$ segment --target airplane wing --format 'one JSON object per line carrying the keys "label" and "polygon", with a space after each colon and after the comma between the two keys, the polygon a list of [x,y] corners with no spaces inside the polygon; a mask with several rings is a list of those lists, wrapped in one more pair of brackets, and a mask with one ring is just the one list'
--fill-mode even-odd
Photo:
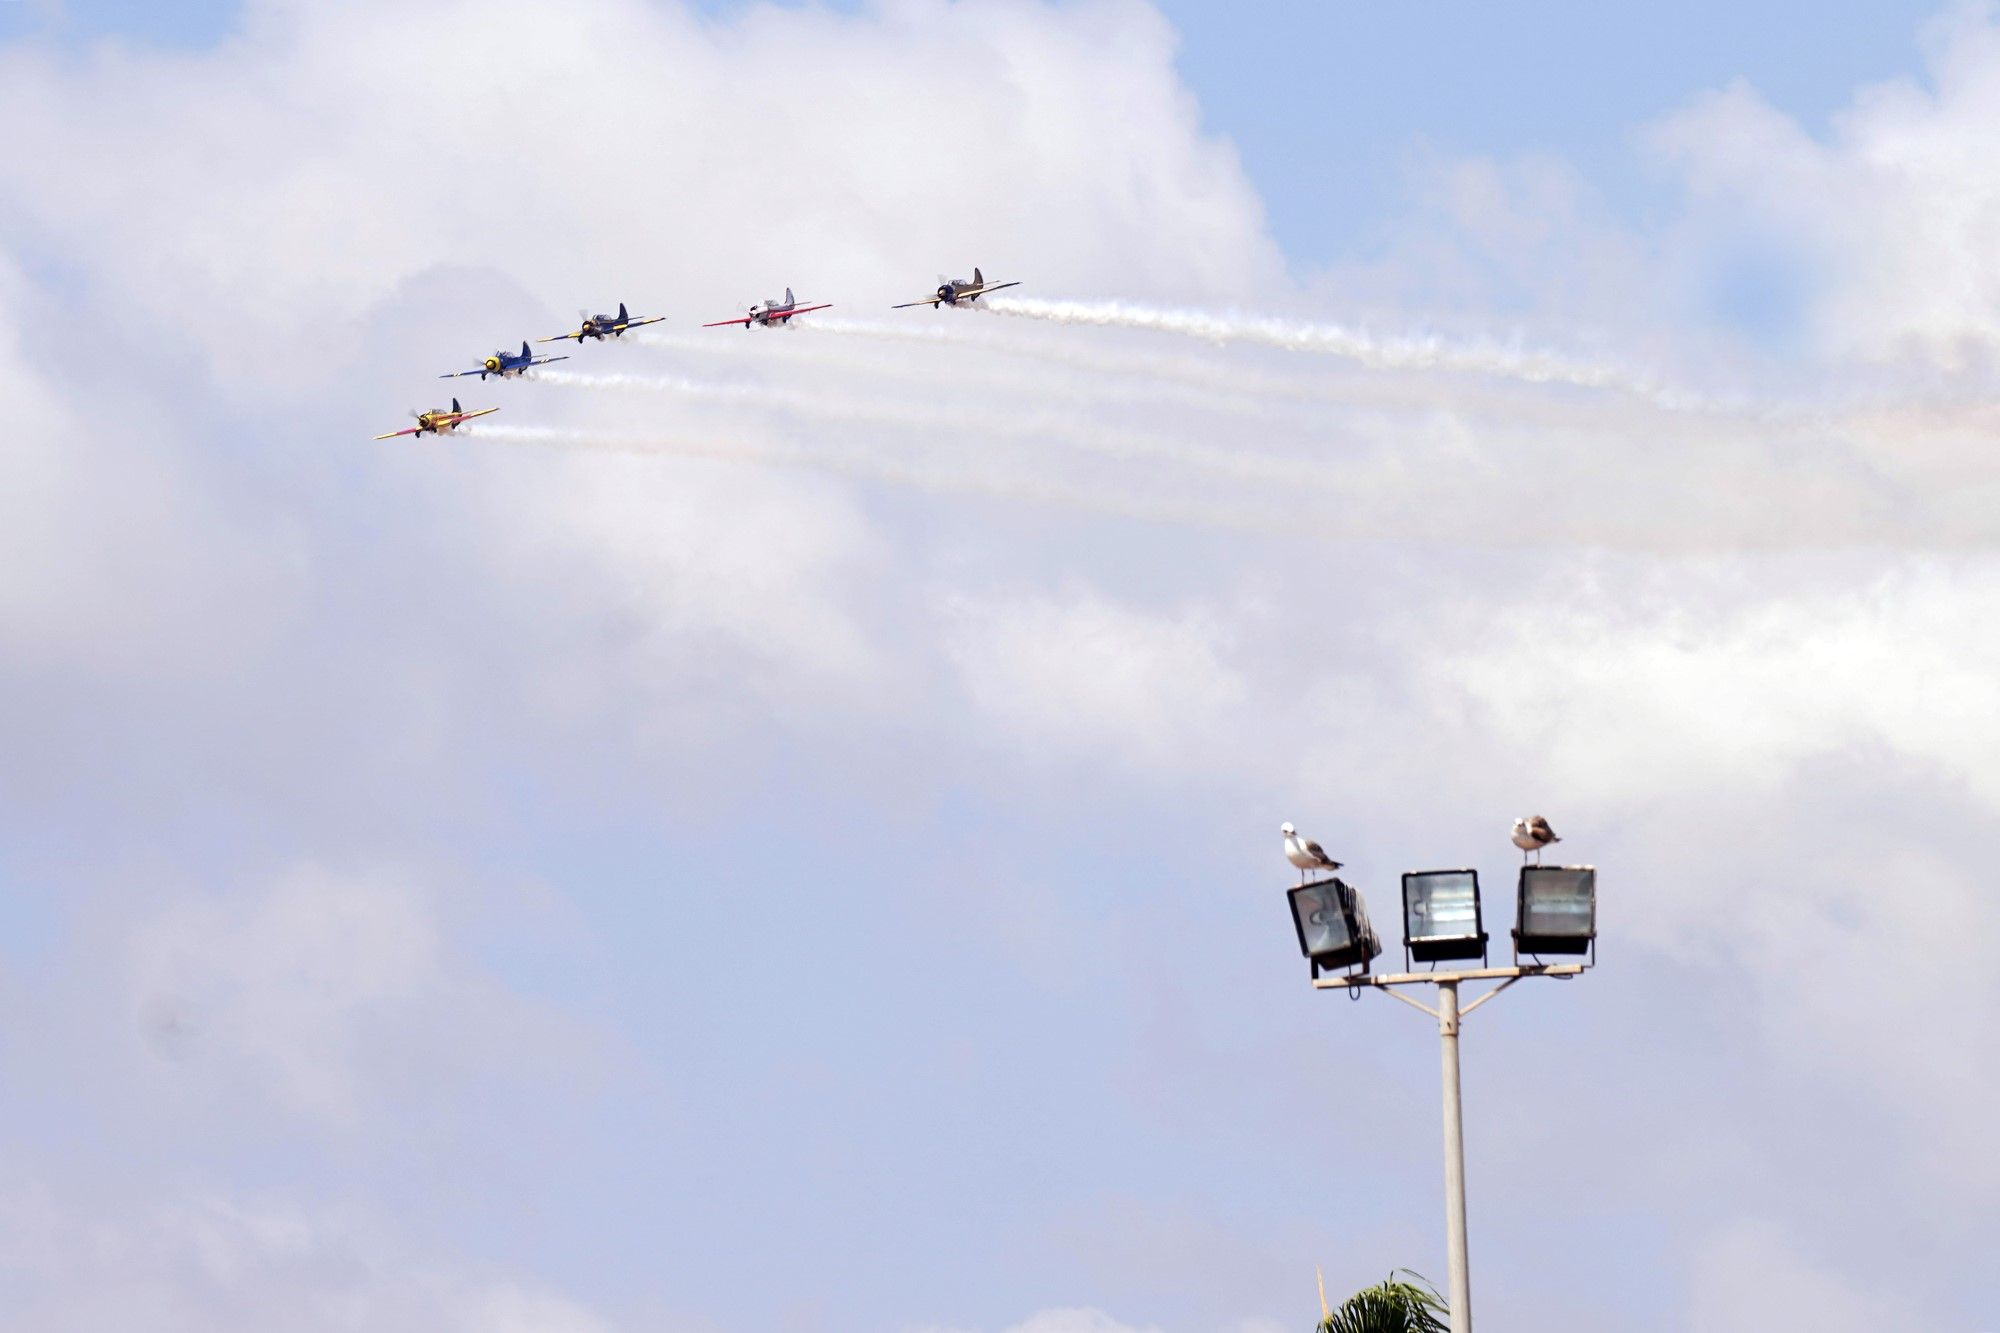
{"label": "airplane wing", "polygon": [[568,340],[581,341],[585,335],[581,331],[577,331],[535,340],[539,343],[547,343]]}
{"label": "airplane wing", "polygon": [[933,296],[916,302],[899,304],[891,307],[895,309],[910,308],[927,305],[937,305],[946,298]]}
{"label": "airplane wing", "polygon": [[448,418],[449,424],[455,426],[476,418],[496,412],[501,409],[495,406],[490,408],[456,414]]}
{"label": "airplane wing", "polygon": [[530,367],[570,359],[568,355],[548,356],[535,357],[526,364]]}
{"label": "airplane wing", "polygon": [[785,318],[808,312],[832,308],[832,303],[823,303],[815,305],[800,307],[784,313]]}
{"label": "airplane wing", "polygon": [[733,319],[703,324],[702,327],[715,327],[750,324],[753,320],[748,316]]}
{"label": "airplane wing", "polygon": [[420,428],[411,428],[373,437],[376,440],[385,440],[406,435],[412,435],[420,433]]}
{"label": "airplane wing", "polygon": [[1020,285],[1020,280],[997,284],[990,284],[983,286],[977,294],[981,296],[1007,288]]}
{"label": "airplane wing", "polygon": [[661,322],[667,317],[659,316],[631,320],[612,326],[619,332]]}
{"label": "airplane wing", "polygon": [[491,373],[483,369],[455,372],[439,376],[439,378],[450,378],[474,376],[482,376]]}

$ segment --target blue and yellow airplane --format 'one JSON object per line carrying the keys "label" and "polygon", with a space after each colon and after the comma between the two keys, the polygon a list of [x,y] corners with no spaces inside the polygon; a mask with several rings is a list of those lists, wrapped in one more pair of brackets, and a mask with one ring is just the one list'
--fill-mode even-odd
{"label": "blue and yellow airplane", "polygon": [[497,350],[485,358],[481,368],[442,375],[438,378],[450,378],[477,375],[483,380],[490,374],[505,378],[519,375],[535,366],[570,358],[566,356],[535,356],[525,339],[518,354]]}
{"label": "blue and yellow airplane", "polygon": [[576,331],[538,340],[544,343],[566,340],[582,341],[587,338],[601,340],[607,336],[621,336],[626,330],[662,321],[665,317],[633,317],[628,314],[625,304],[621,302],[615,316],[602,314],[594,315],[582,314],[580,328]]}

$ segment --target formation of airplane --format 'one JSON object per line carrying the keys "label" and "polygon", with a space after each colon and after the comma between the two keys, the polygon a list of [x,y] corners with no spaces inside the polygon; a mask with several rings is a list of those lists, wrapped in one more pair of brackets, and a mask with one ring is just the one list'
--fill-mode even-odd
{"label": "formation of airplane", "polygon": [[739,325],[747,329],[754,325],[769,327],[773,325],[788,326],[791,319],[800,314],[831,308],[831,303],[800,306],[791,288],[787,287],[782,300],[772,299],[760,304],[751,304],[745,317],[703,324],[703,328]]}
{"label": "formation of airplane", "polygon": [[576,340],[579,344],[586,339],[601,340],[607,336],[618,337],[628,330],[663,321],[665,317],[632,317],[628,312],[625,304],[620,302],[616,315],[583,315],[579,330],[537,340],[544,343],[566,340]]}
{"label": "formation of airplane", "polygon": [[468,412],[462,409],[458,400],[453,397],[450,409],[432,409],[414,414],[418,424],[414,427],[376,436],[375,440],[385,440],[407,435],[415,436],[427,433],[442,435],[452,433],[464,422],[499,411],[497,407]]}
{"label": "formation of airplane", "polygon": [[[542,343],[595,340],[620,337],[629,330],[664,321],[665,316],[632,316],[621,301],[615,315],[581,313],[577,330],[537,340]],[[978,267],[974,268],[970,279],[943,279],[932,297],[891,307],[895,309],[971,305],[987,294],[1020,285],[1017,281],[989,284]],[[745,316],[703,325],[708,328],[734,326],[787,326],[798,315],[831,308],[831,303],[802,305],[788,286],[781,301],[774,299],[749,306]],[[446,373],[438,378],[487,377],[511,378],[520,376],[533,367],[571,358],[567,355],[536,355],[525,340],[518,354],[499,349],[484,359],[479,368]],[[454,397],[450,409],[433,409],[413,414],[417,423],[414,427],[374,437],[377,441],[409,436],[454,434],[464,423],[497,411],[495,407],[466,412]]]}
{"label": "formation of airplane", "polygon": [[476,375],[483,380],[489,375],[507,378],[520,375],[532,367],[568,359],[568,355],[554,356],[549,355],[535,356],[525,339],[518,354],[497,350],[485,358],[480,368],[445,374],[438,378],[450,378]]}
{"label": "formation of airplane", "polygon": [[979,268],[975,267],[971,279],[950,279],[942,281],[933,295],[918,301],[897,305],[891,308],[900,309],[928,305],[938,309],[946,305],[954,306],[976,302],[979,298],[992,292],[1019,285],[1018,281],[988,284]]}

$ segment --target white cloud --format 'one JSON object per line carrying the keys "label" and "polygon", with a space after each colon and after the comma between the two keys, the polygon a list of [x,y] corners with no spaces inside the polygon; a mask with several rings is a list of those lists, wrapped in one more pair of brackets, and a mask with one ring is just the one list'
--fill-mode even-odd
{"label": "white cloud", "polygon": [[1198,609],[1163,615],[1112,604],[1093,594],[1061,598],[955,598],[946,606],[948,652],[971,702],[1022,749],[1107,757],[1139,767],[1190,765],[1222,742],[1244,685],[1227,661],[1231,643],[1220,622]]}
{"label": "white cloud", "polygon": [[[0,63],[6,246],[57,270],[85,313],[114,305],[188,359],[156,403],[78,393],[65,351],[25,355],[50,299],[17,273],[0,286],[0,388],[21,427],[0,444],[0,654],[79,717],[138,695],[144,715],[218,718],[169,741],[116,739],[76,790],[136,759],[168,766],[193,800],[281,817],[276,838],[343,849],[375,833],[264,781],[332,767],[325,790],[364,792],[419,830],[456,824],[446,788],[590,770],[657,823],[659,773],[627,774],[628,746],[704,791],[760,740],[849,775],[858,807],[910,775],[844,741],[934,733],[1115,768],[1156,790],[1221,773],[1256,801],[1318,809],[1373,863],[1443,843],[1507,857],[1501,830],[1530,798],[1607,870],[1618,936],[1698,978],[1755,958],[1754,1016],[1802,1097],[1832,1078],[1881,1106],[1939,1198],[1976,1207],[1994,1181],[1975,1166],[1992,1076],[1962,1063],[1934,1011],[1996,1022],[2000,988],[1917,976],[1885,995],[1809,983],[1929,949],[1967,966],[1992,950],[1977,828],[2000,800],[1990,668],[2000,584],[1987,557],[1742,555],[1858,542],[1983,549],[1995,534],[1980,422],[1898,411],[1855,422],[1698,410],[1450,376],[1397,379],[1216,352],[1199,397],[1159,386],[1189,355],[1115,330],[984,329],[977,317],[911,315],[966,344],[731,342],[783,352],[722,371],[792,406],[563,398],[556,385],[487,387],[510,421],[673,435],[908,476],[920,498],[739,464],[576,455],[486,439],[374,449],[364,444],[463,352],[620,297],[685,321],[788,283],[851,307],[916,293],[940,265],[1029,277],[1032,291],[1263,306],[1288,299],[1251,190],[1174,78],[1172,33],[1144,6],[896,3],[855,16],[768,7],[716,24],[669,6],[484,4],[251,5],[242,35],[205,54],[9,52]],[[1634,238],[1603,221],[1586,185],[1559,164],[1446,164],[1434,205],[1462,248],[1422,240],[1401,256],[1489,329],[1513,290],[1547,329],[1575,310],[1698,366],[1697,333],[1660,325],[1653,261],[1742,227],[1786,234],[1841,275],[1818,315],[1834,353],[1961,360],[1988,333],[1981,126],[1994,40],[1977,13],[1941,29],[1937,92],[1871,94],[1823,145],[1740,89],[1693,108],[1662,132],[1703,197],[1682,237]],[[171,894],[127,926],[130,1008],[150,1036],[153,1085],[235,1113],[270,1109],[319,1129],[369,1124],[500,1021],[545,1022],[463,958],[433,895],[399,875],[304,866],[252,892]],[[341,1284],[359,1241],[297,1212],[200,1204],[114,1225],[59,1213],[11,1234],[103,1238],[105,1280],[86,1264],[24,1327],[80,1327],[146,1299],[186,1326],[252,1325],[262,1273],[298,1265],[329,1321],[595,1329],[589,1313],[507,1281],[388,1268],[387,1287]],[[1846,1298],[1780,1234],[1722,1236],[1697,1275],[1704,1317],[1737,1300],[1747,1251],[1831,1310]],[[1023,534],[1003,507],[928,502],[952,491],[991,500],[1043,496],[1062,518]],[[1120,507],[1207,529],[1200,550],[1100,521]],[[1098,1310],[1038,1314],[1015,1333],[1121,1333]],[[564,856],[627,813],[555,811]],[[692,360],[682,348],[579,348],[613,369]],[[250,436],[254,462],[208,444],[216,420]],[[797,408],[817,394],[862,406],[835,422]],[[1279,588],[1288,619],[1231,592]],[[760,96],[760,81],[805,79],[809,96]],[[77,663],[114,679],[65,694]]]}
{"label": "white cloud", "polygon": [[1894,1295],[1865,1290],[1828,1265],[1813,1262],[1781,1227],[1767,1221],[1745,1220],[1722,1226],[1705,1238],[1695,1255],[1689,1302],[1679,1325],[1693,1333],[1759,1333],[1774,1328],[1812,1329],[1816,1333],[1867,1333],[1891,1327],[1941,1327],[1920,1314],[1921,1295],[1902,1283]]}
{"label": "white cloud", "polygon": [[1005,1333],[1158,1333],[1152,1329],[1124,1324],[1099,1309],[1076,1307],[1044,1310],[1009,1328]]}
{"label": "white cloud", "polygon": [[[2000,770],[1986,741],[2000,724],[1989,679],[1999,583],[1991,560],[1825,558],[1824,563],[1763,559],[1599,567],[1519,584],[1499,607],[1433,600],[1422,636],[1315,703],[1316,731],[1346,759],[1332,776],[1321,776],[1317,751],[1297,758],[1302,784],[1371,835],[1371,855],[1437,856],[1439,846],[1498,850],[1507,816],[1540,809],[1568,834],[1564,855],[1604,867],[1606,933],[1696,971],[1727,974],[1752,997],[1744,1017],[1759,1028],[1775,1062],[1806,1089],[1831,1083],[1893,1115],[1906,1131],[1897,1147],[1929,1198],[1977,1208],[1998,1181],[1980,1147],[1994,1075],[1964,1060],[1954,1030],[1934,1015],[1953,1011],[1975,1026],[2000,1020],[2000,986],[1983,963],[2000,945],[2000,923],[1979,907],[1993,847],[1984,832],[2000,812]],[[1879,987],[1860,982],[1902,962],[1914,966]],[[1345,776],[1357,767],[1375,779],[1358,789]]]}
{"label": "white cloud", "polygon": [[[1088,1307],[1058,1307],[1039,1311],[1005,1329],[1003,1333],[1159,1333],[1156,1328],[1126,1324],[1101,1310]],[[932,1327],[922,1333],[961,1333],[961,1331],[944,1327]]]}
{"label": "white cloud", "polygon": [[105,1333],[140,1328],[166,1333],[257,1333],[278,1329],[307,1333],[607,1333],[614,1326],[585,1307],[558,1294],[448,1258],[412,1255],[408,1239],[359,1217],[222,1197],[128,1202],[114,1211],[91,1211],[46,1189],[18,1189],[0,1199],[0,1318],[19,1333]]}
{"label": "white cloud", "polygon": [[2000,569],[1987,559],[1912,561],[1856,582],[1837,576],[1820,585],[1801,569],[1782,592],[1745,588],[1729,573],[1683,579],[1651,607],[1635,610],[1600,592],[1551,588],[1537,613],[1516,617],[1508,639],[1438,668],[1464,683],[1505,745],[1542,754],[1548,784],[1616,809],[1719,786],[1764,798],[1792,780],[1802,759],[1876,745],[1939,765],[1994,808],[2000,808],[2000,765],[1982,739],[2000,729],[2000,707],[1984,664],[2000,652]]}
{"label": "white cloud", "polygon": [[1769,104],[1743,83],[1699,99],[1657,128],[1657,140],[1702,201],[1693,226],[1708,233],[1763,234],[1811,265],[1813,331],[1828,352],[1884,360],[1916,360],[1955,369],[1991,364],[2000,322],[2000,260],[1991,241],[2000,218],[2000,177],[1988,149],[1989,130],[2000,101],[2000,34],[1990,5],[1962,2],[1926,28],[1927,79],[1902,79],[1861,90],[1822,142]]}
{"label": "white cloud", "polygon": [[1196,108],[1173,75],[1173,34],[1150,7],[1110,0],[1061,8],[912,0],[857,14],[752,11],[735,23],[702,22],[683,9],[594,0],[552,12],[526,0],[326,7],[251,3],[240,35],[211,52],[166,55],[103,47],[74,67],[18,51],[5,61],[0,107],[39,150],[0,162],[23,223],[43,246],[87,258],[94,281],[158,327],[195,340],[232,385],[260,392],[329,375],[364,331],[356,321],[411,277],[445,261],[503,271],[566,316],[579,298],[726,311],[769,285],[790,282],[840,300],[923,291],[936,265],[1022,271],[1049,285],[1093,277],[1120,290],[1245,293],[1276,280],[1281,269],[1229,147],[1199,133]]}
{"label": "white cloud", "polygon": [[[848,707],[893,694],[902,671],[872,640],[866,597],[892,568],[847,491],[755,469],[520,455],[464,467],[450,446],[367,445],[436,373],[487,346],[617,299],[685,321],[786,283],[859,309],[926,289],[938,266],[1193,296],[1245,295],[1281,280],[1281,265],[1229,145],[1206,134],[1173,69],[1174,35],[1153,9],[1119,0],[1059,7],[914,1],[849,15],[806,9],[709,20],[677,7],[594,0],[553,12],[522,0],[324,7],[249,3],[237,34],[208,51],[156,52],[110,43],[61,61],[30,45],[0,54],[0,104],[36,150],[0,157],[11,247],[79,275],[69,305],[115,311],[136,339],[165,339],[209,374],[205,408],[255,417],[291,516],[172,514],[175,539],[231,554],[224,567],[277,583],[264,605],[228,604],[209,565],[186,575],[179,627],[217,620],[263,644],[292,616],[372,575],[336,544],[379,523],[374,492],[342,498],[358,477],[420,510],[384,535],[405,538],[409,584],[458,608],[455,635],[407,634],[390,652],[308,664],[293,688],[309,691],[320,668],[407,683],[398,743],[433,757],[474,705],[452,685],[471,668],[506,681],[503,707],[569,726],[621,710],[638,745],[667,753],[737,706],[798,717],[835,692]],[[626,410],[655,430],[823,447],[809,419],[772,425],[655,402]],[[485,385],[504,417],[604,424],[608,407]],[[195,440],[161,451],[162,467],[226,468]],[[19,531],[55,521],[80,560],[96,548],[44,507]],[[592,347],[577,358],[627,366],[642,352]]]}
{"label": "white cloud", "polygon": [[470,1070],[506,1067],[511,1077],[529,1078],[561,1048],[575,1049],[580,1035],[499,986],[450,946],[438,908],[423,888],[395,872],[342,875],[308,864],[284,874],[260,893],[179,898],[134,924],[127,939],[131,1019],[152,1057],[149,1085],[204,1106],[256,1101],[325,1128],[350,1129],[372,1120],[391,1104],[439,1092]]}
{"label": "white cloud", "polygon": [[[110,383],[84,402],[29,358],[28,340],[51,318],[51,304],[0,251],[0,397],[7,405],[6,431],[0,437],[0,654],[18,672],[101,675],[129,682],[237,665],[262,645],[255,619],[268,616],[293,585],[296,554],[271,534],[250,532],[183,459],[161,405],[142,390]],[[148,439],[136,438],[130,423],[149,422]]]}

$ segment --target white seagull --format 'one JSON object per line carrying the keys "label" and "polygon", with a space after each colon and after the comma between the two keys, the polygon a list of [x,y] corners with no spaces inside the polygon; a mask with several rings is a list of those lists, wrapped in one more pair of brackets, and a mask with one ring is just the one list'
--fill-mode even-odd
{"label": "white seagull", "polygon": [[1307,872],[1314,870],[1337,871],[1344,864],[1330,858],[1317,842],[1300,838],[1291,822],[1286,822],[1280,827],[1284,837],[1285,855],[1289,862],[1300,870],[1302,884]]}
{"label": "white seagull", "polygon": [[1543,848],[1561,840],[1544,817],[1538,815],[1526,818],[1518,818],[1513,822],[1511,841],[1524,852],[1524,863],[1529,852],[1534,853],[1536,864],[1540,864],[1540,854]]}

